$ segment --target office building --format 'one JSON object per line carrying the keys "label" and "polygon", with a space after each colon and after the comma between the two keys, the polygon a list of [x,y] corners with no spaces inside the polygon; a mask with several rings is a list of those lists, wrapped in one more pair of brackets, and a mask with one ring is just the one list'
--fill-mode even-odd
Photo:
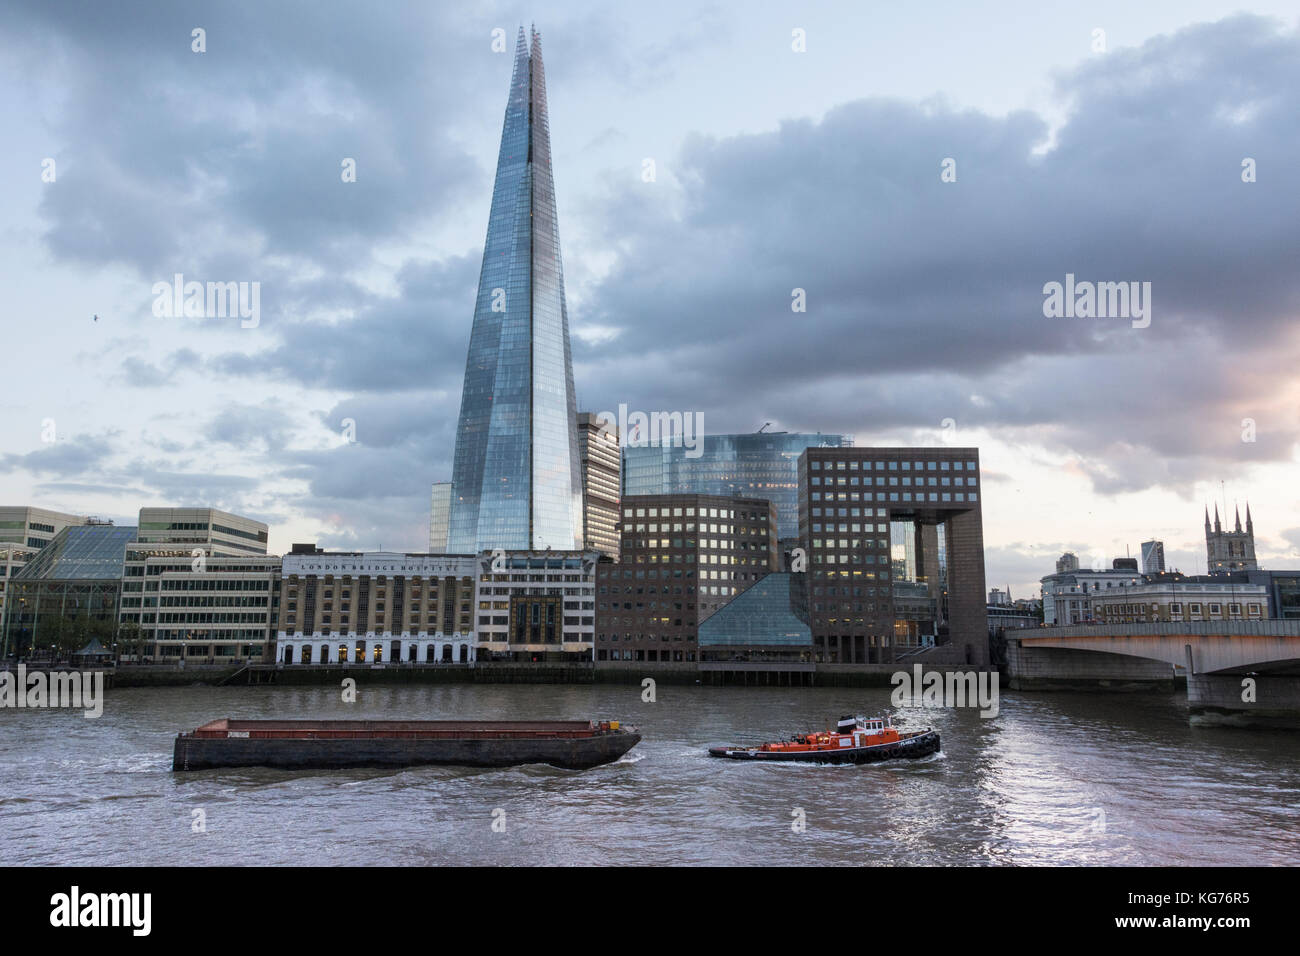
{"label": "office building", "polygon": [[810,615],[816,662],[842,664],[891,664],[910,650],[935,646],[927,661],[985,666],[989,663],[978,452],[976,448],[808,448],[799,456],[799,535],[807,545]]}
{"label": "office building", "polygon": [[1142,570],[1144,574],[1154,574],[1166,571],[1165,554],[1163,542],[1158,540],[1149,540],[1141,543],[1141,556]]}
{"label": "office building", "polygon": [[670,494],[623,497],[619,562],[601,562],[596,569],[596,618],[595,659],[598,667],[648,663],[673,664],[697,662],[699,627],[721,608],[778,568],[775,504],[768,499]]}
{"label": "office building", "polygon": [[586,663],[592,661],[597,567],[610,564],[596,551],[482,552],[477,559],[477,659],[485,661],[506,661],[540,663]]}
{"label": "office building", "polygon": [[[118,636],[119,650],[124,659],[151,662],[186,661],[196,663],[222,663],[237,660],[271,660],[279,602],[280,557],[262,555],[222,556],[210,546],[175,545],[133,542],[127,545],[123,570]],[[196,546],[202,555],[193,555]]]}
{"label": "office building", "polygon": [[137,533],[136,527],[99,524],[66,526],[54,536],[50,543],[29,559],[9,582],[4,620],[4,653],[22,656],[52,654],[70,638],[79,645],[96,636],[106,647],[111,644],[116,627],[126,549]]}
{"label": "office building", "polygon": [[441,482],[432,484],[430,519],[429,552],[436,554],[447,553],[452,486],[451,482]]}
{"label": "office building", "polygon": [[621,459],[617,424],[605,421],[588,412],[578,414],[579,449],[583,496],[583,520],[585,543],[587,550],[595,550],[615,560],[619,558],[619,516]]}
{"label": "office building", "polygon": [[140,508],[138,536],[128,545],[124,559],[118,635],[119,653],[127,660],[151,662],[228,663],[237,660],[269,660],[272,654],[279,599],[279,557],[267,555],[268,525],[253,519],[215,508]]}
{"label": "office building", "polygon": [[539,34],[535,30],[528,41],[520,29],[501,142],[465,374],[455,449],[448,550],[469,555],[484,550],[580,550],[584,543],[575,394],[552,168],[545,79]]}
{"label": "office building", "polygon": [[76,515],[40,508],[25,506],[0,507],[0,545],[14,544],[39,550],[49,544],[56,534],[65,527],[84,525],[91,520],[85,516]]}
{"label": "office building", "polygon": [[139,530],[138,545],[161,544],[171,546],[189,545],[192,550],[199,550],[211,555],[228,556],[263,555],[267,553],[268,525],[253,519],[212,508],[170,508],[148,507],[140,509],[138,518]]}
{"label": "office building", "polygon": [[795,539],[798,535],[798,457],[807,448],[853,446],[853,436],[843,434],[763,432],[704,436],[695,458],[683,442],[660,444],[639,443],[627,436],[623,436],[623,495],[674,494],[702,494],[769,499],[777,505],[778,539]]}
{"label": "office building", "polygon": [[1080,564],[1077,556],[1074,552],[1066,551],[1056,562],[1056,574],[1065,574],[1079,570]]}
{"label": "office building", "polygon": [[3,626],[4,611],[8,584],[12,579],[32,557],[39,553],[40,548],[14,543],[0,543],[0,627]]}

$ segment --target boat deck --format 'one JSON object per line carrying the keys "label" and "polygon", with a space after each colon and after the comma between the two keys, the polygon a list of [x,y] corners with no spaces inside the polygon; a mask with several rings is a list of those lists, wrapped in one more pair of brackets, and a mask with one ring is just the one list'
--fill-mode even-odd
{"label": "boat deck", "polygon": [[591,721],[459,721],[401,720],[242,720],[226,718],[212,721],[183,736],[202,738],[301,739],[371,739],[375,738],[420,739],[568,739],[591,737],[617,732],[616,727]]}

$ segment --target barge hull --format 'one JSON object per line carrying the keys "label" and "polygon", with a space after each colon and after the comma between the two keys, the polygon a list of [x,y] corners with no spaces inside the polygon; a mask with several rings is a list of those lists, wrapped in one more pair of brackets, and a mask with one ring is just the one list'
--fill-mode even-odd
{"label": "barge hull", "polygon": [[273,739],[176,737],[172,770],[183,771],[260,766],[289,769],[381,768],[426,765],[456,765],[474,767],[504,767],[538,762],[569,769],[584,769],[615,761],[629,751],[641,739],[639,734],[621,733],[581,739],[517,740],[459,739],[354,739],[346,740],[281,738]]}
{"label": "barge hull", "polygon": [[611,722],[577,721],[282,721],[221,719],[204,725],[193,732],[176,736],[172,770],[183,771],[260,766],[289,769],[396,768],[423,765],[453,765],[475,767],[500,767],[538,763],[573,769],[586,769],[619,759],[641,740],[640,734]]}

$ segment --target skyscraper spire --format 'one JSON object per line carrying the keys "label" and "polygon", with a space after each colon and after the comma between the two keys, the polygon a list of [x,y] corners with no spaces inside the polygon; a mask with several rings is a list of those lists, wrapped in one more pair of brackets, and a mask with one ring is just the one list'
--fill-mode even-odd
{"label": "skyscraper spire", "polygon": [[521,25],[505,115],[458,422],[448,550],[464,553],[488,549],[579,549],[583,544],[581,490],[576,422],[576,405],[550,151],[548,112],[540,38],[534,26],[527,38]]}

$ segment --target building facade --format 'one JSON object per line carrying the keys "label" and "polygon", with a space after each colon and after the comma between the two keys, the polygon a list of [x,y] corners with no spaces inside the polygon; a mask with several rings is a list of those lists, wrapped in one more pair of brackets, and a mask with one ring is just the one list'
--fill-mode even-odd
{"label": "building facade", "polygon": [[477,557],[477,610],[476,631],[478,660],[542,663],[587,662],[592,661],[597,565],[609,563],[596,551],[558,552],[554,551],[498,552],[484,552]]}
{"label": "building facade", "polygon": [[1204,578],[1193,581],[1175,580],[1136,583],[1094,592],[1089,597],[1092,618],[1100,623],[1135,623],[1263,620],[1268,618],[1268,595],[1265,586],[1231,582],[1211,582]]}
{"label": "building facade", "polygon": [[1091,601],[1094,594],[1113,588],[1136,585],[1142,582],[1142,576],[1134,571],[1112,568],[1108,569],[1080,569],[1048,575],[1041,579],[1043,611],[1043,621],[1045,625],[1068,625],[1086,623],[1092,620]]}
{"label": "building facade", "polygon": [[108,647],[116,629],[126,548],[136,535],[136,527],[105,524],[64,526],[45,547],[28,560],[9,583],[3,624],[5,653],[21,656],[50,654],[68,634],[97,637]]}
{"label": "building facade", "polygon": [[704,436],[698,457],[691,457],[681,440],[673,444],[638,444],[623,436],[623,495],[692,494],[768,499],[776,503],[778,539],[794,538],[799,534],[798,513],[798,457],[807,448],[853,446],[853,436],[838,434],[771,432]]}
{"label": "building facade", "polygon": [[281,582],[276,660],[288,664],[464,663],[475,659],[474,602],[478,563],[473,555],[402,554],[387,552],[319,552],[300,547],[300,552],[283,556],[280,563]]}
{"label": "building facade", "polygon": [[545,79],[539,34],[534,29],[528,41],[520,29],[506,110],[458,420],[448,545],[452,552],[471,554],[498,548],[576,550],[583,548],[582,497],[571,351],[556,212]]}
{"label": "building facade", "polygon": [[280,557],[260,555],[224,556],[211,546],[203,546],[198,556],[191,545],[135,542],[128,544],[124,560],[118,634],[120,651],[125,659],[155,662],[184,660],[199,663],[218,663],[240,660],[271,660],[280,599]]}
{"label": "building facade", "polygon": [[770,499],[704,495],[668,494],[623,497],[619,562],[602,562],[596,568],[596,614],[595,659],[597,667],[647,663],[670,664],[695,663],[698,659],[699,626],[736,597],[778,568],[776,506]]}
{"label": "building facade", "polygon": [[440,482],[432,484],[430,518],[429,552],[433,554],[447,553],[452,487],[451,482]]}
{"label": "building facade", "polygon": [[29,560],[39,553],[40,549],[35,547],[14,543],[0,544],[0,628],[3,624],[5,603],[9,583]]}
{"label": "building facade", "polygon": [[1144,574],[1160,573],[1166,571],[1165,554],[1163,542],[1158,540],[1151,540],[1141,543],[1141,554],[1142,570]]}
{"label": "building facade", "polygon": [[234,556],[267,554],[268,525],[253,519],[212,508],[162,508],[150,507],[140,509],[138,518],[139,544],[190,545],[192,549],[212,555]]}
{"label": "building facade", "polygon": [[814,664],[814,642],[810,623],[806,575],[782,571],[767,575],[699,625],[699,655],[702,670],[709,671],[712,665],[724,666],[732,662]]}
{"label": "building facade", "polygon": [[1030,627],[1037,627],[1039,623],[1038,615],[1036,611],[1028,607],[1020,607],[1007,603],[990,603],[987,609],[988,630],[990,635],[996,634],[1000,631]]}
{"label": "building facade", "polygon": [[1265,587],[1268,597],[1268,616],[1274,619],[1293,620],[1300,619],[1300,570],[1272,570],[1254,569],[1236,575],[1247,582]]}
{"label": "building facade", "polygon": [[619,504],[621,496],[621,460],[617,423],[610,423],[589,412],[581,412],[578,416],[579,451],[583,494],[583,519],[585,546],[588,550],[595,550],[617,561],[619,556]]}
{"label": "building facade", "polygon": [[38,551],[50,543],[56,534],[66,527],[85,525],[91,521],[88,517],[28,506],[0,507],[0,545],[12,544],[34,549]]}
{"label": "building facade", "polygon": [[970,448],[817,448],[809,448],[799,457],[799,534],[807,553],[810,613],[815,659],[826,664],[890,664],[909,649],[934,645],[951,647],[954,661],[984,667],[988,662],[988,650],[978,449]]}

